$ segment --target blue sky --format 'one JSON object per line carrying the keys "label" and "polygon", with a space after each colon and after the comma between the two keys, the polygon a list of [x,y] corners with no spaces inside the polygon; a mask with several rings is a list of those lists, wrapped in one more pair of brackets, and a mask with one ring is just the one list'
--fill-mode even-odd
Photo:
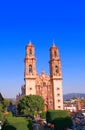
{"label": "blue sky", "polygon": [[43,68],[48,75],[49,73],[49,50],[52,45],[53,40],[59,49],[62,67],[63,83],[63,94],[77,92],[85,93],[85,1],[83,0],[59,0],[61,1],[53,0],[46,0],[41,1],[37,0],[36,1],[32,0],[23,0],[25,1],[17,0],[13,1],[9,0],[2,0],[4,1],[0,1],[0,91],[4,97],[9,97],[14,98],[20,91],[21,93],[21,85],[24,84],[24,63],[25,51],[25,47],[30,40],[31,40],[33,44],[35,47],[35,53],[37,60],[37,71],[39,75]]}

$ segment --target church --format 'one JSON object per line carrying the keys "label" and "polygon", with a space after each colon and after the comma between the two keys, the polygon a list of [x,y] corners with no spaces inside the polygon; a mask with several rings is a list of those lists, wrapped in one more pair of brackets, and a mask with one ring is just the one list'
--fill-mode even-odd
{"label": "church", "polygon": [[50,75],[47,75],[43,70],[40,75],[37,74],[36,63],[35,50],[35,46],[31,43],[33,42],[29,42],[27,46],[26,47],[26,52],[24,60],[25,67],[24,70],[24,84],[21,88],[21,92],[22,91],[20,96],[22,97],[28,95],[40,95],[44,100],[44,104],[45,110],[49,110],[47,109],[54,110],[63,110],[63,100],[62,83],[62,78],[61,61],[59,55],[59,51],[55,44],[53,43],[51,48],[50,49],[50,59],[49,63],[50,69]]}

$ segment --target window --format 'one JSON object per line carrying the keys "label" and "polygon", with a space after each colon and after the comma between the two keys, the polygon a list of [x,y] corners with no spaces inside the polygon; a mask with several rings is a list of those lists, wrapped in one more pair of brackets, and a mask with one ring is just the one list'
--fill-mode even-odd
{"label": "window", "polygon": [[58,96],[60,96],[59,92],[57,95]]}
{"label": "window", "polygon": [[32,73],[32,65],[29,65],[29,73]]}
{"label": "window", "polygon": [[60,88],[57,88],[57,90],[60,90]]}
{"label": "window", "polygon": [[30,56],[32,54],[32,50],[30,48],[29,52]]}
{"label": "window", "polygon": [[31,86],[29,89],[32,90]]}
{"label": "window", "polygon": [[56,58],[57,53],[56,55],[56,51],[54,51],[54,55]]}
{"label": "window", "polygon": [[60,102],[59,98],[58,101],[59,102]]}
{"label": "window", "polygon": [[61,108],[59,105],[58,108]]}
{"label": "window", "polygon": [[60,72],[59,71],[58,66],[56,64],[55,69],[56,73]]}

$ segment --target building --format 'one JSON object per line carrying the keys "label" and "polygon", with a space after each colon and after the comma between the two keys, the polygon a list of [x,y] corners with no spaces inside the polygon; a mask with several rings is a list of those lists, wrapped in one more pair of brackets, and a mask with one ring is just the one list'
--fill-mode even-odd
{"label": "building", "polygon": [[26,47],[26,54],[24,60],[25,65],[24,74],[24,79],[25,83],[22,87],[22,92],[21,96],[28,95],[39,95],[43,97],[45,106],[45,110],[50,109],[56,109],[63,110],[63,101],[62,84],[62,76],[61,63],[59,55],[58,49],[54,43],[53,44],[51,48],[50,49],[50,59],[49,63],[50,69],[50,76],[44,73],[46,72],[42,71],[40,75],[37,74],[36,63],[35,52],[35,48],[32,43],[33,42],[29,42],[29,43]]}

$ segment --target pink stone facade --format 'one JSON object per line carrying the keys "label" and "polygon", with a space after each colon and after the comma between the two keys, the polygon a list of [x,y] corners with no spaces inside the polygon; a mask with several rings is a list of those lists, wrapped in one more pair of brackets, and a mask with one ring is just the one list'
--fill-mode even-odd
{"label": "pink stone facade", "polygon": [[59,55],[58,49],[55,45],[54,43],[50,49],[50,59],[49,63],[50,69],[50,75],[45,74],[45,73],[43,70],[40,75],[37,75],[36,63],[35,52],[35,48],[32,43],[31,41],[26,47],[26,54],[24,60],[25,65],[24,74],[24,78],[25,84],[22,86],[21,91],[22,89],[21,97],[23,96],[32,94],[33,95],[38,95],[43,96],[41,97],[45,100],[44,101],[45,110],[52,109],[63,109],[63,101],[62,84],[62,76],[61,63]]}

